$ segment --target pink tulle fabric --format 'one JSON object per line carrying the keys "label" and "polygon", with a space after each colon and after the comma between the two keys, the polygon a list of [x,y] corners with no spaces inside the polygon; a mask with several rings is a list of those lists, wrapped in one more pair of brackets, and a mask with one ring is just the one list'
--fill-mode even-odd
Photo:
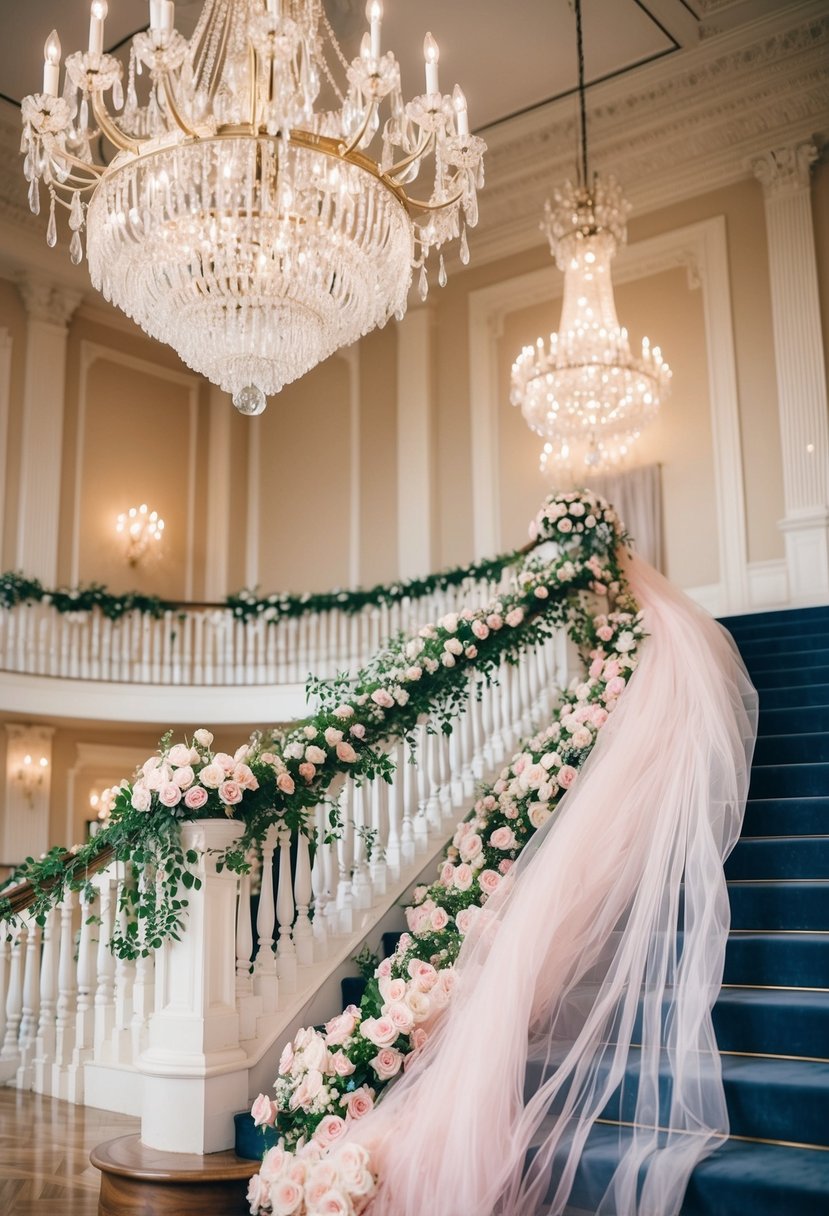
{"label": "pink tulle fabric", "polygon": [[721,627],[639,558],[630,560],[629,577],[648,631],[637,670],[577,780],[552,819],[538,832],[461,951],[452,1002],[437,1029],[405,1075],[349,1134],[368,1147],[381,1175],[380,1191],[370,1207],[371,1216],[520,1216],[564,1212],[586,1139],[620,1082],[627,1097],[614,1172],[595,1209],[599,1216],[670,1216],[678,1212],[693,1166],[727,1134],[728,1122],[711,1010],[721,983],[729,910],[722,864],[740,833],[756,726],[756,696],[732,641]]}

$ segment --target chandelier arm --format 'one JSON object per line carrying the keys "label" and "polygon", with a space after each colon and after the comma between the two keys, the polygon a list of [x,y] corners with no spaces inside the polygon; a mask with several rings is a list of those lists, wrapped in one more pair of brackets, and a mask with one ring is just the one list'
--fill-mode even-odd
{"label": "chandelier arm", "polygon": [[61,159],[76,167],[94,175],[96,180],[92,185],[97,184],[97,180],[101,178],[105,172],[104,168],[98,166],[92,162],[84,161],[68,151],[61,151],[60,153],[50,152],[50,161],[57,162]]}
{"label": "chandelier arm", "polygon": [[452,206],[463,198],[464,193],[463,187],[457,193],[450,198],[439,202],[428,202],[412,198],[406,194],[407,203],[410,207],[418,210],[429,211],[438,211]]}
{"label": "chandelier arm", "polygon": [[366,108],[364,119],[358,131],[347,145],[343,144],[340,145],[340,152],[343,157],[349,156],[358,146],[366,133],[368,129],[373,115],[376,110],[378,102],[376,97],[370,99],[369,103]]}
{"label": "chandelier arm", "polygon": [[110,117],[103,103],[102,91],[93,89],[91,94],[93,113],[101,132],[118,150],[129,152],[136,155],[140,152],[141,145],[148,141],[144,139],[137,139],[127,136]]}
{"label": "chandelier arm", "polygon": [[394,178],[416,160],[427,154],[431,147],[435,139],[435,132],[429,131],[425,138],[412,154],[404,158],[397,162],[388,169],[384,175],[388,178]]}
{"label": "chandelier arm", "polygon": [[172,82],[168,71],[164,69],[161,73],[162,85],[165,99],[169,113],[178,128],[189,138],[196,138],[196,133],[184,118],[178,107]]}

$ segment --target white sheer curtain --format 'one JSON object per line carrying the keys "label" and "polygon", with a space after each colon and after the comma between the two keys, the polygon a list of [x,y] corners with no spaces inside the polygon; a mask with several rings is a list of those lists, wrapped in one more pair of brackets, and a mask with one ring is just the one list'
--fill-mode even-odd
{"label": "white sheer curtain", "polygon": [[586,487],[605,498],[612,504],[624,522],[627,530],[634,542],[635,551],[660,572],[664,572],[662,526],[661,470],[657,463],[622,471],[588,477]]}

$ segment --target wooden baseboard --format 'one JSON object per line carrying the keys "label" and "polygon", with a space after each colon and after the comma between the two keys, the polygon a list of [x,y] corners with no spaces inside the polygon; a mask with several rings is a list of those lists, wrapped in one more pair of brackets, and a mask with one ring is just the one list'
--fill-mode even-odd
{"label": "wooden baseboard", "polygon": [[231,1151],[203,1155],[168,1153],[148,1148],[142,1144],[137,1134],[108,1141],[95,1148],[90,1155],[91,1163],[102,1172],[98,1216],[138,1216],[150,1212],[155,1216],[204,1216],[204,1212],[221,1212],[223,1216],[250,1216],[246,1196],[248,1179],[259,1169],[259,1161],[240,1159]]}

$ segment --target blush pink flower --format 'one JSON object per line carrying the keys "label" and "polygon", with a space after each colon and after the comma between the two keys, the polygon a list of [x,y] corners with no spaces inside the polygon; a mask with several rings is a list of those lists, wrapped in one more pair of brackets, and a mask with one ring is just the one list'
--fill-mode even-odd
{"label": "blush pink flower", "polygon": [[454,884],[456,888],[461,891],[466,891],[471,887],[474,876],[471,867],[464,863],[457,867],[454,874]]}
{"label": "blush pink flower", "polygon": [[477,620],[472,622],[471,629],[476,638],[481,641],[485,640],[489,637],[490,629],[484,621],[475,619]]}
{"label": "blush pink flower", "polygon": [[392,1045],[397,1039],[399,1032],[392,1019],[388,1015],[384,1015],[379,1018],[365,1018],[360,1025],[360,1032],[362,1036],[379,1047],[387,1047]]}
{"label": "blush pink flower", "polygon": [[284,1046],[280,1059],[278,1069],[279,1075],[287,1075],[291,1070],[294,1060],[294,1054],[293,1045],[289,1042]]}
{"label": "blush pink flower", "polygon": [[372,1109],[374,1104],[372,1092],[365,1086],[361,1086],[342,1098],[340,1102],[346,1104],[348,1115],[355,1120],[364,1117]]}
{"label": "blush pink flower", "polygon": [[310,782],[316,774],[316,768],[314,764],[308,762],[304,762],[299,765],[298,770],[299,774],[306,782]]}
{"label": "blush pink flower", "polygon": [[441,931],[448,925],[449,921],[448,913],[441,907],[436,907],[432,913],[430,918],[431,924],[431,928],[436,931]]}
{"label": "blush pink flower", "polygon": [[342,1044],[353,1032],[357,1023],[356,1017],[350,1007],[325,1024],[325,1036],[326,1042],[329,1046]]}
{"label": "blush pink flower", "polygon": [[141,813],[149,811],[152,797],[151,792],[144,783],[137,783],[133,788],[130,801],[133,808]]}
{"label": "blush pink flower", "polygon": [[608,681],[606,689],[607,695],[611,697],[618,697],[623,691],[625,687],[625,681],[622,677],[618,676]]}
{"label": "blush pink flower", "polygon": [[333,715],[340,719],[346,719],[352,717],[355,711],[353,707],[347,704],[343,704],[333,709]]}
{"label": "blush pink flower", "polygon": [[355,738],[361,740],[365,737],[366,729],[364,724],[360,723],[355,723],[350,729],[349,733]]}
{"label": "blush pink flower", "polygon": [[319,747],[315,745],[309,745],[305,750],[305,760],[310,763],[316,765],[324,764],[326,759],[326,753]]}
{"label": "blush pink flower", "polygon": [[180,801],[182,797],[182,790],[174,781],[165,782],[159,787],[158,792],[159,801],[166,807],[171,808],[177,805]]}
{"label": "blush pink flower", "polygon": [[386,1048],[380,1050],[370,1063],[380,1080],[388,1080],[397,1075],[400,1070],[403,1060],[402,1053],[394,1048]]}
{"label": "blush pink flower", "polygon": [[346,1121],[337,1115],[326,1115],[316,1129],[315,1137],[325,1148],[329,1147],[340,1139],[346,1130]]}
{"label": "blush pink flower", "polygon": [[231,780],[227,780],[220,785],[218,792],[220,800],[227,805],[236,805],[241,801],[243,794],[242,789],[237,782]]}
{"label": "blush pink flower", "polygon": [[561,767],[556,775],[557,782],[560,787],[566,789],[571,786],[577,775],[577,770],[568,764]]}
{"label": "blush pink flower", "polygon": [[354,748],[348,742],[342,741],[336,745],[336,751],[338,759],[345,763],[351,763],[355,762],[357,758],[357,754]]}
{"label": "blush pink flower", "polygon": [[204,806],[208,800],[208,791],[201,786],[194,786],[187,790],[184,796],[184,801],[187,808],[191,810],[197,810]]}
{"label": "blush pink flower", "polygon": [[524,612],[522,608],[517,607],[510,610],[505,616],[506,624],[510,627],[516,627],[522,623],[524,618]]}
{"label": "blush pink flower", "polygon": [[255,1127],[266,1126],[273,1126],[276,1118],[276,1107],[274,1102],[264,1094],[260,1093],[253,1103],[251,1109],[251,1115],[254,1121]]}
{"label": "blush pink flower", "polygon": [[330,1055],[330,1063],[331,1069],[335,1075],[344,1077],[352,1074],[355,1070],[355,1065],[344,1052],[340,1050]]}
{"label": "blush pink flower", "polygon": [[389,1018],[395,1026],[399,1034],[407,1034],[411,1031],[414,1024],[414,1016],[412,1011],[404,1002],[395,1002],[388,1005],[385,1016]]}
{"label": "blush pink flower", "polygon": [[326,741],[330,747],[335,747],[343,738],[343,732],[337,728],[330,726],[324,731],[324,736]]}
{"label": "blush pink flower", "polygon": [[384,688],[377,688],[371,694],[371,700],[380,707],[385,708],[391,708],[394,704],[394,699],[390,693]]}
{"label": "blush pink flower", "polygon": [[478,877],[478,883],[483,893],[488,896],[492,895],[500,884],[502,878],[495,870],[487,869],[482,871]]}
{"label": "blush pink flower", "polygon": [[507,826],[503,826],[492,833],[489,842],[492,847],[502,850],[508,850],[513,849],[516,845],[516,839],[513,829]]}
{"label": "blush pink flower", "polygon": [[276,783],[279,790],[283,793],[290,796],[295,792],[295,784],[293,778],[286,772],[278,774]]}
{"label": "blush pink flower", "polygon": [[215,789],[221,784],[225,777],[224,770],[217,763],[212,763],[203,767],[199,774],[199,780],[202,785],[210,789]]}
{"label": "blush pink flower", "polygon": [[490,629],[490,630],[498,632],[503,626],[503,619],[500,614],[494,613],[487,616],[486,622]]}

